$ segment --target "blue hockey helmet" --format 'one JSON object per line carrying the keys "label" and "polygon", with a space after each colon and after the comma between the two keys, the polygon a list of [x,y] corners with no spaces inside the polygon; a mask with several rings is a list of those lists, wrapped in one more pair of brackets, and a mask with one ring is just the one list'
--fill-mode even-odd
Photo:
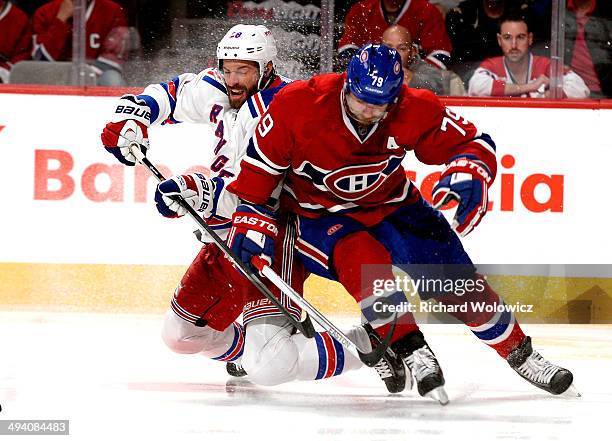
{"label": "blue hockey helmet", "polygon": [[368,103],[376,105],[381,105],[394,102],[400,92],[404,77],[400,55],[393,49],[381,44],[367,44],[356,52],[348,64],[346,84],[348,90],[359,99]]}

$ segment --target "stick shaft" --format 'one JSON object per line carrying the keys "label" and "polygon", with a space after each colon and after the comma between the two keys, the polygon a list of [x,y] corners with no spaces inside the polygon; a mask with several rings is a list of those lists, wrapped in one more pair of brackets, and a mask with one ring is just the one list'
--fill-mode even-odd
{"label": "stick shaft", "polygon": [[339,329],[305,299],[301,296],[274,271],[267,265],[262,267],[262,273],[276,286],[312,317],[315,322],[319,324],[335,339],[357,358],[360,358],[358,347]]}
{"label": "stick shaft", "polygon": [[[259,270],[283,293],[308,313],[309,317],[314,317],[315,321],[350,352],[371,368],[382,358],[389,345],[397,320],[396,312],[391,329],[386,338],[372,351],[365,353],[358,348],[347,336],[288,284],[271,268],[266,265],[257,265]],[[303,334],[308,338],[314,337],[315,331],[308,317],[302,322],[295,319],[258,277],[235,255],[227,245],[203,219],[194,208],[189,205],[182,197],[176,197],[178,201],[192,218],[203,230],[207,232],[214,242],[232,262],[263,295],[274,304],[285,317]],[[130,149],[138,161],[148,169],[156,178],[160,182],[164,181],[165,177],[148,159],[141,150],[138,143],[133,143]]]}
{"label": "stick shaft", "polygon": [[[241,272],[270,302],[274,304],[289,321],[305,335],[309,338],[313,337],[314,333],[309,326],[295,319],[258,277],[249,270],[246,266],[231,250],[227,245],[203,219],[194,208],[187,203],[182,198],[178,197],[178,201],[200,228],[207,232],[214,242],[226,255]],[[140,163],[146,167],[156,178],[160,183],[166,179],[163,175],[144,155],[140,156],[135,155]]]}

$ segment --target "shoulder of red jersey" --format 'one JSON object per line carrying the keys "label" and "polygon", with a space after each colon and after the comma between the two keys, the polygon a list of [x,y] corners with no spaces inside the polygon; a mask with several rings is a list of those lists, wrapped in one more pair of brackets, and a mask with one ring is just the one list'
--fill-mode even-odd
{"label": "shoulder of red jersey", "polygon": [[276,96],[275,101],[280,101],[287,106],[296,106],[300,107],[311,102],[315,105],[317,100],[330,94],[339,92],[344,82],[344,74],[329,73],[314,76],[308,80],[300,80],[294,81],[283,88]]}
{"label": "shoulder of red jersey", "polygon": [[444,107],[443,106],[438,97],[431,91],[427,89],[416,89],[403,85],[399,99],[397,112],[393,112],[400,118],[404,116],[408,119],[413,119],[415,114],[420,118],[430,113],[435,113]]}
{"label": "shoulder of red jersey", "polygon": [[550,58],[544,56],[532,55],[532,69],[536,75],[547,74],[550,68],[551,62]]}
{"label": "shoulder of red jersey", "polygon": [[0,13],[0,20],[10,15],[9,21],[12,21],[20,27],[27,25],[29,19],[26,13],[13,3],[8,2],[7,6],[4,12]]}
{"label": "shoulder of red jersey", "polygon": [[35,11],[33,15],[34,17],[38,16],[39,17],[46,17],[51,15],[55,16],[60,8],[61,1],[51,1],[38,7]]}
{"label": "shoulder of red jersey", "polygon": [[490,71],[499,75],[503,75],[505,71],[503,60],[503,56],[496,56],[498,57],[493,57],[485,59],[479,66],[479,67]]}

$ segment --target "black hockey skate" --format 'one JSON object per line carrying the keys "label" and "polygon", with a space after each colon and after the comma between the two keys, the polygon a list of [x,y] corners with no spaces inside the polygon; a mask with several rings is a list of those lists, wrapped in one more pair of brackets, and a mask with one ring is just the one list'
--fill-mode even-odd
{"label": "black hockey skate", "polygon": [[234,361],[231,361],[226,363],[226,368],[227,372],[230,376],[238,378],[243,377],[247,375],[247,373],[242,366],[239,359]]}
{"label": "black hockey skate", "polygon": [[449,401],[448,397],[444,388],[445,381],[442,370],[434,354],[427,344],[421,331],[417,330],[407,335],[400,340],[391,345],[392,349],[401,356],[416,381],[418,391],[421,396],[431,398],[437,401],[442,405],[446,405]]}
{"label": "black hockey skate", "polygon": [[[383,357],[374,367],[390,393],[400,393],[405,389],[407,376],[404,364],[399,356],[389,347]],[[373,329],[370,324],[367,323],[363,325],[373,346],[380,344],[381,340],[377,333]]]}
{"label": "black hockey skate", "polygon": [[555,365],[542,357],[537,351],[533,350],[530,337],[526,336],[517,348],[512,351],[507,358],[509,365],[523,378],[535,386],[555,395],[563,394],[567,391],[568,395],[581,396],[572,385],[573,381],[573,374],[568,370]]}

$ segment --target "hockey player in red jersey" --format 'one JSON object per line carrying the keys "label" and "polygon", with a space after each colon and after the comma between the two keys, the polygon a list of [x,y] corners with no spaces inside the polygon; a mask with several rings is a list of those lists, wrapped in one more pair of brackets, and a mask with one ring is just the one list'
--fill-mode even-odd
{"label": "hockey player in red jersey", "polygon": [[[470,278],[486,288],[463,297],[447,296],[437,298],[438,302],[482,301],[488,304],[504,304],[502,300],[477,273],[458,236],[469,234],[486,213],[488,189],[496,174],[495,144],[488,135],[480,132],[472,123],[444,107],[430,91],[410,89],[402,84],[403,75],[399,54],[383,45],[366,45],[351,60],[346,74],[327,74],[290,84],[277,95],[258,125],[249,143],[239,176],[229,187],[242,201],[236,212],[229,240],[233,249],[247,263],[274,239],[268,232],[251,228],[242,221],[253,212],[265,212],[267,221],[272,223],[278,208],[298,214],[298,235],[296,247],[308,271],[340,281],[360,305],[365,317],[375,323],[379,317],[373,311],[372,293],[359,277],[362,263],[385,264],[388,269],[385,278],[393,279],[391,264],[435,264],[454,277]],[[536,386],[556,395],[566,391],[573,382],[572,373],[545,360],[536,352],[511,313],[454,313],[482,341],[498,352],[518,374]],[[416,378],[419,392],[423,395],[434,392],[444,383],[442,373],[432,352],[406,311],[392,339],[392,349],[402,357]],[[401,163],[408,151],[413,151],[417,159],[427,164],[446,164],[440,180],[434,189],[434,204],[441,206],[456,198],[459,202],[452,228],[440,213],[432,208],[408,179]],[[397,301],[405,295],[400,291],[388,293]],[[278,202],[271,197],[279,187],[283,189]],[[383,336],[388,330],[388,325],[375,327]],[[454,264],[460,268],[456,274],[450,270]]]}
{"label": "hockey player in red jersey", "polygon": [[[148,86],[139,96],[127,95],[119,99],[111,122],[107,124],[102,134],[102,143],[122,164],[135,165],[136,159],[129,149],[131,140],[148,147],[148,128],[152,125],[186,122],[205,124],[213,127],[218,140],[212,165],[213,177],[198,173],[173,176],[158,185],[155,196],[158,212],[167,217],[178,217],[186,212],[172,197],[179,195],[204,216],[209,225],[224,239],[228,233],[232,215],[238,203],[236,196],[226,191],[226,180],[230,181],[239,172],[239,163],[250,135],[275,94],[290,81],[274,72],[276,46],[270,31],[263,26],[236,25],[226,34],[217,47],[218,69],[206,69],[199,74],[182,74],[167,83]],[[264,385],[272,385],[296,379],[310,380],[327,378],[361,367],[361,361],[347,352],[326,333],[317,333],[312,340],[298,334],[294,335],[290,326],[272,334],[266,323],[284,322],[280,311],[265,299],[259,298],[257,290],[241,276],[213,242],[206,244],[189,267],[177,287],[164,323],[162,334],[165,343],[175,352],[201,354],[216,360],[228,362],[228,372],[233,375],[245,373],[237,364],[241,360],[252,382]],[[275,269],[300,292],[306,275],[299,260],[294,262],[294,223],[288,222],[280,227],[275,249],[268,252],[275,254]],[[385,380],[392,375],[397,387],[404,389],[405,373],[401,360],[387,355],[376,369],[385,372]],[[365,351],[371,349],[367,328],[359,327],[346,332]],[[301,311],[282,295],[281,303],[298,319]],[[297,366],[292,356],[299,352],[309,361]],[[243,312],[243,324],[236,321]]]}

